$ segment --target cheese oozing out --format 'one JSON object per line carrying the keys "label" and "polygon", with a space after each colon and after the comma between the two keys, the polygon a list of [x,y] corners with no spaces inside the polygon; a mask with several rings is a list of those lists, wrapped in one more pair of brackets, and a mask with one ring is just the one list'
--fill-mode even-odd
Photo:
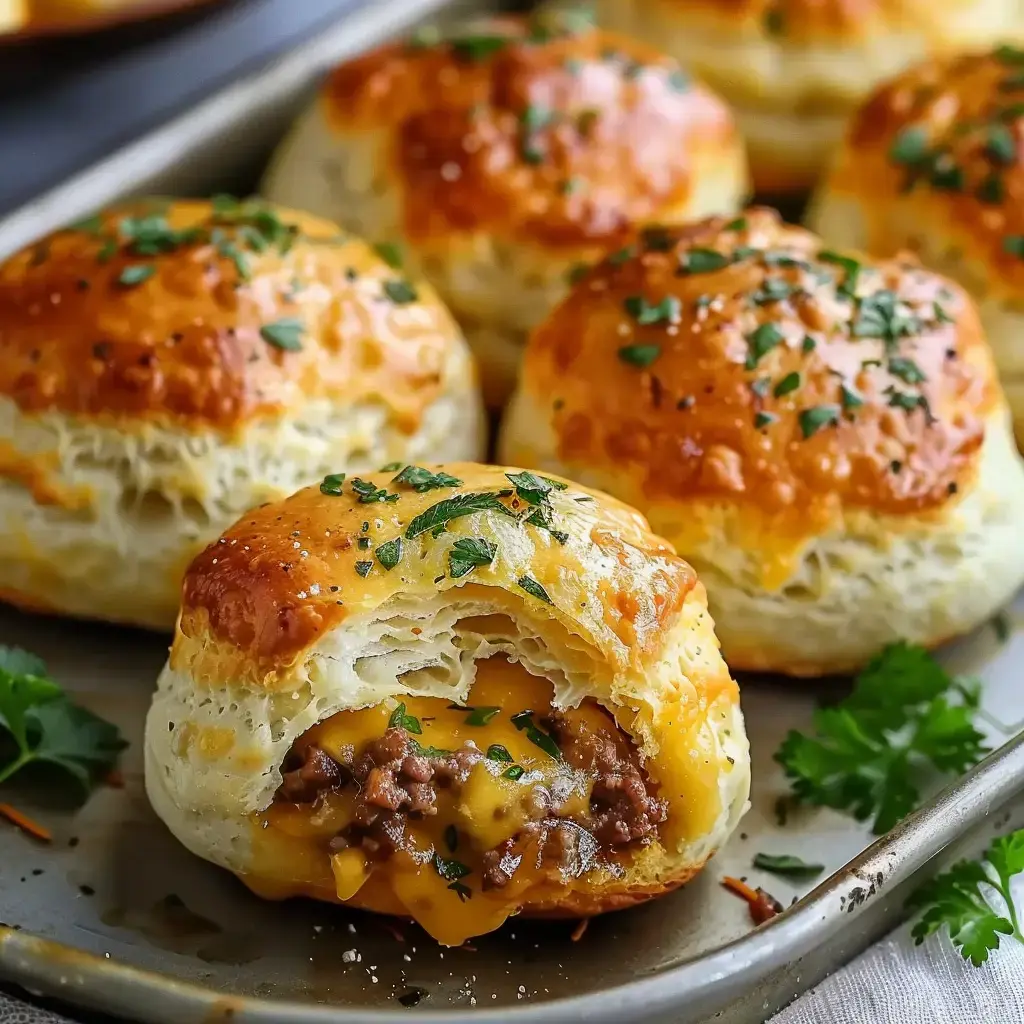
{"label": "cheese oozing out", "polygon": [[[404,814],[396,849],[381,852],[373,842],[363,844],[358,789],[349,775],[308,803],[294,803],[281,796],[253,822],[259,833],[257,858],[245,882],[260,895],[274,897],[304,894],[413,918],[441,943],[455,945],[496,928],[525,903],[545,902],[622,878],[635,854],[658,839],[658,826],[649,823],[642,838],[607,845],[589,832],[592,792],[601,772],[595,763],[579,768],[563,757],[543,720],[551,710],[552,684],[499,656],[480,662],[467,709],[435,697],[404,699],[404,711],[394,703],[336,714],[309,730],[294,747],[299,754],[313,745],[341,764],[352,764],[391,727],[402,726],[427,757],[473,745],[481,752],[460,784],[448,785],[438,776],[432,812]],[[558,713],[573,736],[595,735],[615,745],[616,755],[639,767],[641,758],[609,712],[589,699],[576,708]],[[501,887],[484,886],[485,852],[499,850],[508,879]],[[665,809],[652,782],[647,788],[653,809]],[[546,841],[551,830],[567,830],[552,846]],[[334,839],[340,835],[355,835],[351,843]]]}

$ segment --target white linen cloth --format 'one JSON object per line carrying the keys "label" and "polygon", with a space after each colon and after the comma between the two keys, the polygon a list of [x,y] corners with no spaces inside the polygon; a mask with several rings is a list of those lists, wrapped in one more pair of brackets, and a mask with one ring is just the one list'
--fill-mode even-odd
{"label": "white linen cloth", "polygon": [[[987,963],[977,969],[960,957],[944,931],[929,937],[921,946],[915,946],[910,934],[912,925],[907,923],[774,1017],[770,1024],[1022,1024],[1024,1020],[1024,946],[1011,936],[1003,936],[1000,949],[992,953]],[[1017,877],[1014,892],[1019,913],[1024,907],[1024,877]]]}

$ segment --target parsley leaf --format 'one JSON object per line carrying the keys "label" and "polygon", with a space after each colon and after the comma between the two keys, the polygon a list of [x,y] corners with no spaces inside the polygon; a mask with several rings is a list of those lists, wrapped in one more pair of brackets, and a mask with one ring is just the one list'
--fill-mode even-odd
{"label": "parsley leaf", "polygon": [[368,504],[382,502],[392,503],[399,500],[400,495],[388,493],[386,489],[378,487],[371,482],[355,477],[350,482],[351,489],[358,494],[360,503]]}
{"label": "parsley leaf", "polygon": [[758,852],[753,859],[753,867],[785,877],[800,879],[812,878],[821,874],[825,870],[824,865],[805,862],[798,856],[786,854],[774,855]]}
{"label": "parsley leaf", "polygon": [[405,703],[401,702],[397,706],[389,718],[388,728],[400,728],[404,729],[408,732],[417,735],[422,735],[422,728],[419,719],[414,716],[407,714],[407,708]]}
{"label": "parsley leaf", "polygon": [[492,563],[497,551],[496,545],[483,538],[461,538],[455,542],[449,555],[449,573],[451,578],[456,579],[466,575],[476,567],[488,565]]}
{"label": "parsley leaf", "polygon": [[[87,795],[95,780],[114,765],[120,752],[127,744],[116,727],[69,700],[58,685],[48,678],[45,664],[33,655],[16,648],[0,647],[0,729],[9,734],[16,747],[5,760],[0,753],[0,784],[28,765],[44,762],[56,765],[75,777]],[[7,753],[8,744],[0,744],[0,751]]]}
{"label": "parsley leaf", "polygon": [[525,731],[528,740],[556,760],[561,760],[561,752],[554,738],[537,726],[533,720],[533,711],[525,710],[512,716],[511,721],[518,731]]}
{"label": "parsley leaf", "polygon": [[538,476],[529,471],[523,471],[519,473],[505,473],[506,476],[515,487],[517,497],[529,505],[538,506],[543,504],[553,490],[565,490],[568,485],[545,477]]}
{"label": "parsley leaf", "polygon": [[790,780],[794,796],[798,801],[850,811],[858,820],[872,819],[875,834],[886,832],[920,803],[919,781],[925,772],[962,774],[988,751],[972,722],[977,711],[977,694],[962,681],[954,679],[923,649],[902,643],[889,646],[858,676],[853,692],[836,706],[818,710],[814,717],[814,736],[791,731],[775,756]]}
{"label": "parsley leaf", "polygon": [[480,512],[495,512],[510,516],[514,515],[501,501],[496,492],[471,492],[442,500],[413,518],[406,529],[405,536],[410,539],[430,530],[443,530],[451,520]]}
{"label": "parsley leaf", "polygon": [[407,465],[394,477],[392,482],[405,484],[413,488],[417,493],[424,493],[432,489],[461,486],[463,481],[442,471],[434,473],[424,468],[412,465]]}
{"label": "parsley leaf", "polygon": [[279,349],[289,351],[298,351],[302,349],[301,338],[304,328],[302,322],[295,318],[284,318],[278,321],[261,326],[259,333],[262,338],[270,344]]}
{"label": "parsley leaf", "polygon": [[542,585],[535,580],[525,574],[517,580],[517,584],[525,591],[532,596],[552,605],[554,604]]}
{"label": "parsley leaf", "polygon": [[381,544],[376,549],[374,553],[378,561],[386,571],[392,570],[402,558],[402,539],[398,537]]}
{"label": "parsley leaf", "polygon": [[[948,871],[936,876],[911,896],[907,906],[925,912],[913,929],[912,934],[917,944],[944,926],[948,927],[951,940],[965,959],[977,967],[987,961],[990,951],[999,948],[1002,935],[1011,935],[1024,942],[1011,891],[1011,879],[1024,870],[1024,828],[994,840],[981,861],[959,861]],[[982,884],[997,892],[1005,908],[1005,916],[996,912],[982,889]]]}
{"label": "parsley leaf", "polygon": [[465,725],[476,726],[485,726],[496,716],[500,713],[501,708],[494,706],[487,706],[485,707],[477,707],[472,710],[465,720]]}

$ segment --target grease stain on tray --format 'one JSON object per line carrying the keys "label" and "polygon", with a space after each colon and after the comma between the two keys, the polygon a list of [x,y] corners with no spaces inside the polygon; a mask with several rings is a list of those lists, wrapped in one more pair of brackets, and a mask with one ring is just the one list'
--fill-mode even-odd
{"label": "grease stain on tray", "polygon": [[216,922],[192,910],[175,894],[168,894],[146,909],[113,907],[100,915],[102,922],[111,927],[125,929],[141,935],[154,945],[176,953],[194,955],[205,962],[229,965],[239,965],[252,962],[262,956],[254,935],[228,932]]}

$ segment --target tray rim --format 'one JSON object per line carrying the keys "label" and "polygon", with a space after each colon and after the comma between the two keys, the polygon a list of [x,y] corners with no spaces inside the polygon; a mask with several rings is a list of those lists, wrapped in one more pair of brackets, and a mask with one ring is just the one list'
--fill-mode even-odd
{"label": "tray rim", "polygon": [[[642,1005],[648,1018],[672,1009],[684,994],[693,1002],[712,998],[723,977],[742,976],[751,989],[775,971],[797,960],[838,930],[848,926],[889,889],[908,881],[954,842],[980,826],[1000,808],[1024,792],[1024,734],[1020,733],[855,857],[781,915],[744,936],[638,980],[590,994],[526,1004],[521,1007],[418,1009],[416,1018],[432,1024],[459,1019],[481,1024],[539,1024],[543,1022],[580,1020],[619,1024],[623,1013]],[[89,953],[0,924],[0,970],[12,983],[81,1005],[116,1013],[150,1005],[157,1013],[144,1019],[155,1024],[227,1020],[242,1024],[397,1024],[410,1020],[408,1010],[382,1011],[233,995]]]}
{"label": "tray rim", "polygon": [[201,101],[24,204],[0,217],[0,260],[58,228],[95,211],[119,196],[131,194],[147,180],[167,171],[182,152],[188,152],[243,121],[256,83],[264,95],[279,95],[301,90],[317,75],[350,54],[367,47],[450,4],[453,0],[359,0],[359,7],[342,14],[332,28],[273,59],[270,63],[238,78]]}

